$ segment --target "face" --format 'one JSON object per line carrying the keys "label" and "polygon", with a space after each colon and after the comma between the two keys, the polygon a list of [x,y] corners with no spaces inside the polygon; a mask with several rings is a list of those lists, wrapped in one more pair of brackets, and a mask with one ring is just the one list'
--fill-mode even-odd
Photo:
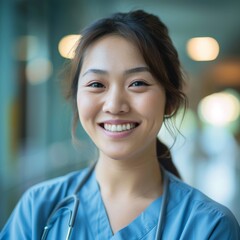
{"label": "face", "polygon": [[79,78],[77,97],[77,103],[80,121],[83,127],[100,151],[100,158],[108,158],[120,160],[134,159],[146,157],[150,154],[155,155],[155,150],[156,138],[162,124],[165,106],[165,91],[156,79],[150,73],[149,69],[139,51],[133,44],[124,38],[119,36],[105,36],[97,41],[88,48],[86,52]]}

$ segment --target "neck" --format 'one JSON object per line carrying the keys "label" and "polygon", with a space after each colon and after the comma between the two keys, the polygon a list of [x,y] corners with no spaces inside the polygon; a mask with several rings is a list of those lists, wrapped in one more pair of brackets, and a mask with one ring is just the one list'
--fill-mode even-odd
{"label": "neck", "polygon": [[126,197],[143,197],[150,198],[154,199],[161,195],[162,191],[162,178],[158,160],[156,156],[149,156],[148,159],[139,157],[136,161],[124,160],[117,160],[109,159],[100,155],[96,168],[96,176],[101,189],[101,193],[108,196],[113,197],[125,196]]}

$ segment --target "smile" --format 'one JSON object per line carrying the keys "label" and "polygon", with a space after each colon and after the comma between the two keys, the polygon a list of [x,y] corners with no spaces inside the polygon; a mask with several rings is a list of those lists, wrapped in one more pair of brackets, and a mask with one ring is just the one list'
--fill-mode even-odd
{"label": "smile", "polygon": [[133,129],[137,127],[138,125],[137,123],[133,123],[119,124],[113,124],[105,123],[101,126],[106,130],[112,132],[119,132],[128,131]]}

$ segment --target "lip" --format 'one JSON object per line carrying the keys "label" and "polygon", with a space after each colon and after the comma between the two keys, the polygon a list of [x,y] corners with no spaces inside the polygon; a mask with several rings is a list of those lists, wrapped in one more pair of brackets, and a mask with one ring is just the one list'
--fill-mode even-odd
{"label": "lip", "polygon": [[115,125],[119,124],[134,123],[138,124],[139,125],[140,123],[136,121],[128,120],[112,119],[113,120],[108,120],[102,121],[98,123],[99,125],[106,124],[115,124]]}
{"label": "lip", "polygon": [[[106,120],[98,123],[99,126],[106,136],[111,137],[109,138],[118,139],[125,138],[132,134],[135,130],[140,124],[139,122],[130,120],[122,120],[118,119],[116,120],[112,119],[110,120]],[[116,124],[114,125],[121,124],[126,124],[128,123],[132,123],[136,124],[136,127],[132,129],[126,131],[118,132],[114,132],[108,131],[102,126],[105,124]]]}

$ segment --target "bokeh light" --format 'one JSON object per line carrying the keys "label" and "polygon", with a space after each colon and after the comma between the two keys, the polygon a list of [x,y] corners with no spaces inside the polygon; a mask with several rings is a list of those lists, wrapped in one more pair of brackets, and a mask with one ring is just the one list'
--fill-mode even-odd
{"label": "bokeh light", "polygon": [[52,64],[49,59],[45,58],[37,58],[33,60],[28,62],[26,68],[26,74],[28,82],[32,84],[38,84],[48,80],[52,73],[53,69]]}
{"label": "bokeh light", "polygon": [[213,38],[209,37],[198,37],[194,38],[191,38],[187,43],[187,52],[190,58],[196,61],[211,61],[217,58],[217,57],[219,53],[219,45],[217,41]]}
{"label": "bokeh light", "polygon": [[64,37],[60,40],[58,47],[59,52],[62,57],[70,59],[74,58],[75,52],[76,43],[78,42],[81,36],[79,35],[68,35]]}
{"label": "bokeh light", "polygon": [[201,120],[207,123],[211,124],[215,126],[224,126],[238,119],[238,118],[240,114],[240,106],[239,99],[234,95],[228,92],[218,92],[220,93],[215,93],[203,98],[199,104],[198,111]]}

